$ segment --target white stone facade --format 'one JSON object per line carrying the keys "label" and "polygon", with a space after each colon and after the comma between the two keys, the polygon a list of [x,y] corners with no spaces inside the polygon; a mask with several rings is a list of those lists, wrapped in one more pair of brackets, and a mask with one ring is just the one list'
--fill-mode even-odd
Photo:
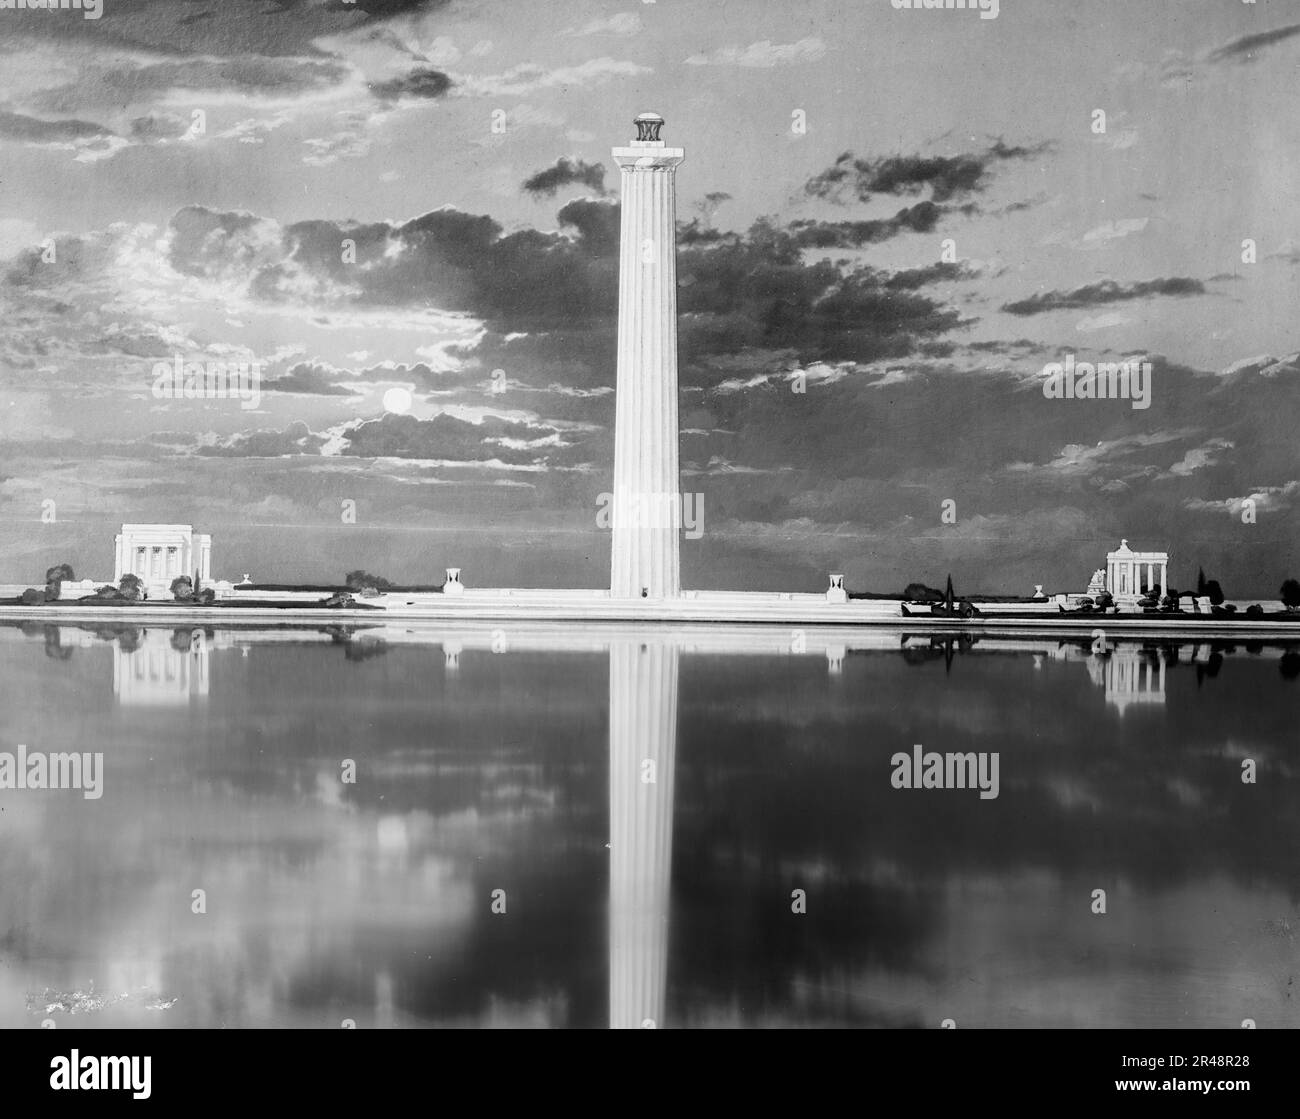
{"label": "white stone facade", "polygon": [[1152,587],[1159,586],[1162,594],[1168,593],[1168,570],[1169,556],[1167,552],[1138,552],[1130,550],[1126,539],[1121,541],[1120,548],[1107,554],[1106,587],[1115,599],[1139,597]]}
{"label": "white stone facade", "polygon": [[[611,152],[621,171],[621,219],[614,494],[634,495],[638,501],[653,500],[676,504],[679,500],[677,325],[675,257],[675,171],[685,158],[683,149],[666,147],[657,134],[664,121],[652,113],[637,118],[638,139]],[[672,599],[680,596],[679,530],[674,524],[644,523],[638,518],[620,517],[616,508],[612,524],[611,595],[616,598]]]}
{"label": "white stone facade", "polygon": [[175,524],[124,524],[115,541],[114,583],[118,584],[127,573],[140,577],[150,598],[169,597],[171,581],[180,576],[196,577],[205,584],[211,581],[211,537],[207,534],[194,533],[191,525]]}

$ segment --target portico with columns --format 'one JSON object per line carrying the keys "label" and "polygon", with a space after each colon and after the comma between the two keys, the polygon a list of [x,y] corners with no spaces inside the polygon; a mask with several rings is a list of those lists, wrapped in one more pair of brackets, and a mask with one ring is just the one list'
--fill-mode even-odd
{"label": "portico with columns", "polygon": [[1129,549],[1127,539],[1123,539],[1119,548],[1107,554],[1106,587],[1114,597],[1140,597],[1153,587],[1160,586],[1162,594],[1168,592],[1168,572],[1169,556],[1167,552],[1139,552]]}
{"label": "portico with columns", "polygon": [[173,580],[180,576],[197,577],[202,583],[211,581],[211,535],[194,533],[191,524],[122,524],[122,531],[115,537],[115,558],[114,583],[119,583],[125,574],[133,574],[140,578],[151,597],[168,593]]}

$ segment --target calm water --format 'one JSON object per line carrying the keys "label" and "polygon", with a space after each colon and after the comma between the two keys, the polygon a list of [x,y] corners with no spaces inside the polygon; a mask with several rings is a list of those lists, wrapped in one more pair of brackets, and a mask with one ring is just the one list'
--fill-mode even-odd
{"label": "calm water", "polygon": [[[0,625],[0,752],[103,752],[103,796],[92,801],[77,790],[0,789],[0,1026],[341,1026],[490,1026],[727,1025],[983,1026],[1299,1026],[1300,645],[1123,643],[1096,655],[1089,640],[951,640],[775,630],[567,629],[183,630]],[[998,754],[1000,791],[894,789],[892,754],[925,749]],[[1244,760],[1255,762],[1257,782],[1242,783]]]}

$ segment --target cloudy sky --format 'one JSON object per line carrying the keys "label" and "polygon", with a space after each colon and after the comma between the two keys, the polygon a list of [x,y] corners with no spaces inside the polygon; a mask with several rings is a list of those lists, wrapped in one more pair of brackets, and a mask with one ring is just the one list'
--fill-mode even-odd
{"label": "cloudy sky", "polygon": [[[819,589],[834,568],[857,590],[953,576],[960,590],[1079,589],[1117,541],[1172,551],[1171,581],[1183,587],[1202,565],[1233,596],[1264,596],[1300,569],[1300,463],[1293,447],[1300,410],[1300,91],[1300,9],[1282,0],[1003,2],[997,20],[959,11],[895,11],[888,0],[722,3],[693,0],[106,0],[99,21],[75,11],[0,11],[0,581],[36,580],[57,559],[96,579],[111,576],[112,533],[121,521],[185,521],[213,534],[216,576],[330,580],[359,565],[397,579],[433,580],[458,563],[468,584],[605,585],[609,538],[595,523],[600,493],[611,488],[618,195],[608,148],[631,138],[631,117],[655,109],[688,157],[678,175],[683,489],[703,495],[704,537],[682,542],[686,586]],[[1151,402],[1045,399],[1042,368],[1073,353],[1080,362],[1141,357],[1153,364]],[[155,362],[261,361],[261,402],[161,400],[152,393]]]}

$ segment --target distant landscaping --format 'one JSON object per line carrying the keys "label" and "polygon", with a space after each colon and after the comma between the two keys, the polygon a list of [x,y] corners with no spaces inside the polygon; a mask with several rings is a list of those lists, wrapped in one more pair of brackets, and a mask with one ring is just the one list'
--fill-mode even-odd
{"label": "distant landscaping", "polygon": [[[362,569],[347,572],[341,584],[236,583],[237,597],[218,598],[213,587],[196,586],[196,580],[184,575],[173,579],[169,587],[170,597],[150,600],[142,580],[134,574],[125,574],[117,586],[105,584],[86,596],[64,597],[63,585],[77,581],[72,566],[65,563],[47,568],[43,587],[30,587],[14,598],[0,599],[0,605],[67,607],[72,606],[172,606],[177,604],[224,609],[270,608],[275,609],[345,608],[379,609],[363,600],[389,595],[442,593],[445,584],[400,584]],[[950,575],[945,590],[912,581],[900,592],[850,591],[849,600],[900,601],[903,615],[927,614],[970,618],[981,614],[976,603],[1024,604],[1049,602],[1048,595],[1031,596],[983,593],[956,595]],[[1196,592],[1152,587],[1136,603],[1142,614],[1200,614],[1196,600],[1209,600],[1211,616],[1229,618],[1237,614],[1237,606],[1227,603],[1220,583],[1198,571]],[[1279,600],[1284,609],[1267,611],[1261,603],[1251,603],[1240,616],[1254,619],[1290,617],[1300,610],[1300,580],[1288,577],[1279,588]],[[1072,614],[1107,614],[1119,611],[1111,593],[1103,592],[1092,595],[1070,595],[1071,607],[1061,611]],[[256,595],[290,592],[323,595],[319,603],[260,599]]]}

